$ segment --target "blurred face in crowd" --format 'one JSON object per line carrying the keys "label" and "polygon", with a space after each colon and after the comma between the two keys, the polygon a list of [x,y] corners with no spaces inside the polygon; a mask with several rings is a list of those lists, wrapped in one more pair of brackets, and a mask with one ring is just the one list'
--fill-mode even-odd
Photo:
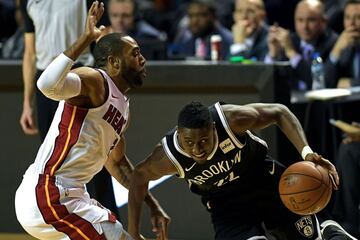
{"label": "blurred face in crowd", "polygon": [[265,17],[266,15],[263,2],[262,0],[236,0],[235,3],[235,10],[233,16],[235,22],[244,21],[245,21],[245,25],[246,25],[254,31],[260,27],[264,22]]}
{"label": "blurred face in crowd", "polygon": [[130,1],[126,1],[110,0],[108,9],[110,22],[114,32],[119,32],[124,33],[128,32],[129,29],[131,29],[134,23],[134,4]]}
{"label": "blurred face in crowd", "polygon": [[211,31],[214,25],[215,20],[215,16],[214,15],[207,6],[193,3],[189,5],[188,9],[189,25],[190,30],[195,37],[202,37],[206,35]]}
{"label": "blurred face in crowd", "polygon": [[295,13],[295,26],[296,32],[301,39],[307,42],[315,41],[319,35],[323,33],[326,27],[326,21],[323,10],[323,6],[321,2],[316,0],[303,0],[297,5]]}
{"label": "blurred face in crowd", "polygon": [[349,29],[353,28],[356,31],[360,32],[360,3],[351,3],[346,6],[344,13],[344,27],[345,29]]}

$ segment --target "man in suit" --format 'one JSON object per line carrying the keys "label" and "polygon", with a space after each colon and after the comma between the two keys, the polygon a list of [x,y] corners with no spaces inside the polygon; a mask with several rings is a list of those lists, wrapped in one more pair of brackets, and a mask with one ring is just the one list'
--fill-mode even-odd
{"label": "man in suit", "polygon": [[212,35],[220,35],[222,39],[221,48],[221,59],[226,59],[229,54],[229,49],[232,42],[232,36],[231,32],[222,26],[217,20],[215,2],[212,0],[193,0],[189,3],[187,15],[189,20],[188,26],[181,32],[178,35],[175,39],[170,53],[172,56],[193,57],[197,57],[201,59],[206,59],[210,58],[211,52],[211,46],[210,39]]}
{"label": "man in suit", "polygon": [[231,55],[240,56],[247,58],[254,58],[262,62],[268,50],[267,43],[268,27],[265,22],[266,14],[264,4],[262,0],[235,0],[235,10],[233,14],[234,24],[232,27],[232,31],[234,43],[231,45],[230,50]]}
{"label": "man in suit", "polygon": [[153,60],[157,60],[164,59],[166,55],[166,46],[167,36],[165,32],[162,32],[152,26],[141,18],[139,12],[138,6],[136,1],[132,0],[109,0],[108,11],[111,25],[110,32],[118,32],[125,33],[134,38],[139,44],[143,52],[143,56],[147,59]]}
{"label": "man in suit", "polygon": [[352,80],[344,84],[347,86],[360,86],[360,0],[350,0],[345,4],[344,17],[344,30],[339,37],[330,53],[330,57],[327,62],[326,67],[326,78],[330,87],[336,87],[340,78],[349,78]]}
{"label": "man in suit", "polygon": [[337,34],[331,30],[327,28],[327,23],[324,11],[324,6],[322,2],[318,0],[302,0],[297,5],[295,12],[295,24],[296,34],[292,34],[287,30],[276,25],[271,26],[269,30],[268,41],[269,52],[264,62],[271,63],[275,61],[280,61],[289,60],[293,70],[293,74],[290,85],[293,89],[304,90],[311,89],[312,84],[311,67],[312,54],[316,52],[320,54],[321,57],[325,62],[328,57],[331,50],[335,43],[337,38]]}

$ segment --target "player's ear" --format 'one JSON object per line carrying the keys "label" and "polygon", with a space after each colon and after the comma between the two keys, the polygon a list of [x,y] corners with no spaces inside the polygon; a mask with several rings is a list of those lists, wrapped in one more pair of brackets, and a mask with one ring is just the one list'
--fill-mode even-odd
{"label": "player's ear", "polygon": [[118,57],[114,56],[109,56],[108,59],[108,61],[113,68],[118,69],[120,68],[121,62],[121,61]]}

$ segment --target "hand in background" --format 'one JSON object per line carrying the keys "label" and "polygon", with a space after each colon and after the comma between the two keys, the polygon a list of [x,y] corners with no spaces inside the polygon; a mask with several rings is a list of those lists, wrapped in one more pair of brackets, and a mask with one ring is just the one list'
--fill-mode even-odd
{"label": "hand in background", "polygon": [[343,141],[345,144],[353,142],[360,142],[360,123],[354,122],[353,121],[351,125],[359,129],[357,130],[359,131],[354,131],[348,132],[344,131],[346,137],[343,140]]}
{"label": "hand in background", "polygon": [[279,56],[282,50],[283,50],[279,40],[278,39],[277,35],[279,34],[279,27],[276,25],[274,25],[269,28],[268,38],[267,39],[268,44],[269,52],[270,57],[275,58]]}
{"label": "hand in background", "polygon": [[360,31],[359,31],[353,27],[349,27],[349,28],[344,30],[340,35],[333,48],[331,52],[331,55],[337,58],[339,58],[341,54],[344,49],[355,44],[356,44],[357,40],[360,39]]}
{"label": "hand in background", "polygon": [[38,134],[38,129],[35,124],[35,122],[33,116],[33,112],[32,107],[26,104],[24,104],[23,111],[20,120],[20,124],[25,134],[30,135],[34,135]]}
{"label": "hand in background", "polygon": [[241,20],[236,22],[235,23],[232,27],[232,31],[234,40],[234,43],[244,43],[246,38],[250,36],[254,31],[254,30],[253,26],[249,24],[249,21],[245,20]]}

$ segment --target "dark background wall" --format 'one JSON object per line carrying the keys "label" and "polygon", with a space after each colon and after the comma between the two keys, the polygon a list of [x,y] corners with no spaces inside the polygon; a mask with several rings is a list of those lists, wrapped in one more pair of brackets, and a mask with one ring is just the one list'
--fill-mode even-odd
{"label": "dark background wall", "polygon": [[[184,62],[158,62],[148,64],[148,77],[142,89],[134,91],[130,94],[130,102],[132,117],[130,127],[126,133],[127,153],[130,159],[135,163],[141,161],[161,139],[164,134],[176,123],[177,114],[182,106],[190,101],[197,100],[207,104],[211,104],[220,101],[239,104],[254,102],[275,102],[273,77],[274,71],[272,66],[258,64],[248,65],[235,65],[228,63],[222,63],[198,62],[194,63]],[[30,137],[23,134],[19,124],[19,119],[22,108],[22,87],[21,62],[0,62],[0,130],[1,134],[0,143],[0,160],[3,166],[0,170],[1,197],[0,232],[22,232],[21,226],[17,223],[14,208],[14,195],[17,187],[20,183],[24,172],[28,166],[34,159],[40,143],[37,137]],[[158,198],[164,208],[172,218],[172,222],[170,226],[170,238],[175,239],[213,239],[212,228],[209,217],[200,203],[199,197],[190,193],[187,188],[187,184],[182,180],[173,177],[153,190],[154,195]],[[272,155],[277,156],[276,132],[274,127],[260,133],[268,142]],[[145,213],[143,224],[143,232],[145,236],[152,236],[149,219]],[[125,205],[120,210],[122,221],[127,226],[127,209]]]}

